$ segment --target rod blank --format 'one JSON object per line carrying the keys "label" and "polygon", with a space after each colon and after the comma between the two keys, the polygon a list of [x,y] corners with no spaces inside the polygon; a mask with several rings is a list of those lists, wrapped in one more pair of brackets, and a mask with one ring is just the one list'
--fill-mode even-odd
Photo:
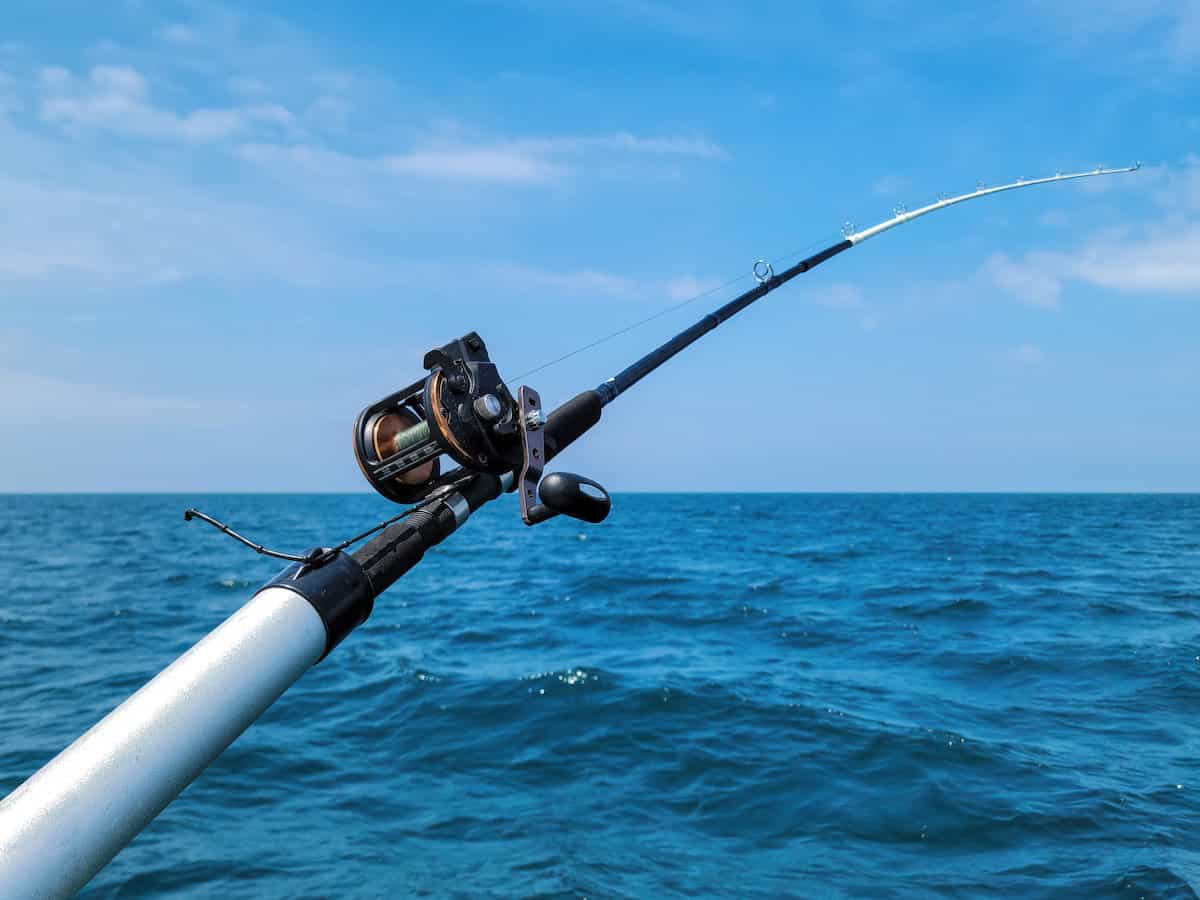
{"label": "rod blank", "polygon": [[935,211],[969,200],[1023,187],[1104,175],[1131,173],[1141,168],[1140,162],[1129,167],[1114,169],[1099,168],[1086,172],[1063,174],[1029,180],[1022,180],[990,188],[981,186],[972,192],[939,200],[917,210],[900,212],[893,217],[866,229],[848,234],[845,240],[824,249],[779,274],[766,276],[755,286],[676,335],[597,387],[596,391],[605,405],[703,336],[777,287],[834,256],[881,233]]}

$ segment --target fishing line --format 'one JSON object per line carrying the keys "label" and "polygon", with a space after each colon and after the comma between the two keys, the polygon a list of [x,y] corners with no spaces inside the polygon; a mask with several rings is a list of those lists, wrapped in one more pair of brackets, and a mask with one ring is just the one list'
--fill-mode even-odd
{"label": "fishing line", "polygon": [[[689,305],[696,301],[723,291],[737,284],[746,278],[747,274],[743,273],[725,282],[658,311],[644,318],[631,323],[575,349],[516,376],[508,381],[516,382],[547,369],[575,356],[585,352]],[[826,242],[825,237],[816,240],[801,248],[773,258],[773,262],[780,265]],[[762,259],[755,262],[756,270],[758,265],[767,261]]]}
{"label": "fishing line", "polygon": [[[194,508],[189,508],[183,512],[185,521],[190,521],[194,518],[204,521],[228,536],[259,554],[286,561],[311,564],[319,564],[355,544],[412,514],[426,504],[415,505],[355,536],[348,539],[333,547],[324,548],[318,547],[309,551],[304,555],[290,554],[270,549],[261,544],[257,544],[235,531],[228,525]],[[470,475],[448,484],[448,490],[452,490],[470,480]]]}

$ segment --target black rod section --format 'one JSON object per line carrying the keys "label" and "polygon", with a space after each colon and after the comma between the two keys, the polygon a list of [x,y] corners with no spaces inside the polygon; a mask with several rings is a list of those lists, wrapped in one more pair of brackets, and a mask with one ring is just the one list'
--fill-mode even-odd
{"label": "black rod section", "polygon": [[675,336],[596,388],[604,406],[704,335],[772,290],[854,245],[850,240],[844,240],[803,260],[778,275],[772,275]]}

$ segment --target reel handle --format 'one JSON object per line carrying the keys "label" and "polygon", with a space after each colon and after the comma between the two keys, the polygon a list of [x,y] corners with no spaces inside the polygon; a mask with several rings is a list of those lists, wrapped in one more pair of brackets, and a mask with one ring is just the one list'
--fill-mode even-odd
{"label": "reel handle", "polygon": [[[567,405],[573,407],[555,421],[548,421],[542,412],[540,397],[532,387],[522,386],[517,391],[516,423],[521,439],[523,461],[517,481],[522,519],[526,525],[534,525],[561,514],[592,523],[604,521],[611,508],[611,497],[597,481],[571,473],[553,473],[542,479],[543,467],[549,455],[556,453],[589,427],[599,416],[599,397],[592,392],[589,398],[582,394]],[[552,437],[561,439],[547,452],[547,432],[554,425]]]}
{"label": "reel handle", "polygon": [[535,524],[560,514],[591,523],[601,523],[608,515],[611,509],[611,498],[605,488],[593,479],[567,472],[556,472],[545,476],[541,481],[538,490],[538,495],[541,502],[528,510],[529,524]]}

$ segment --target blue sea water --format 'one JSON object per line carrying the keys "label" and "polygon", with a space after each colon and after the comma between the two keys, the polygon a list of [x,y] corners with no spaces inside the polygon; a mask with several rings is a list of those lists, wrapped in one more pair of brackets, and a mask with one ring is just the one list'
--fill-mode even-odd
{"label": "blue sea water", "polygon": [[[610,521],[595,527],[561,519],[527,530],[509,497],[486,508],[378,601],[371,619],[281,699],[82,893],[85,898],[512,897],[1195,897],[1200,885],[1200,496],[1192,495],[618,495]],[[346,536],[390,513],[375,496],[0,496],[0,792],[5,793],[239,606],[279,567],[180,514],[193,503],[268,544],[297,549]]]}

